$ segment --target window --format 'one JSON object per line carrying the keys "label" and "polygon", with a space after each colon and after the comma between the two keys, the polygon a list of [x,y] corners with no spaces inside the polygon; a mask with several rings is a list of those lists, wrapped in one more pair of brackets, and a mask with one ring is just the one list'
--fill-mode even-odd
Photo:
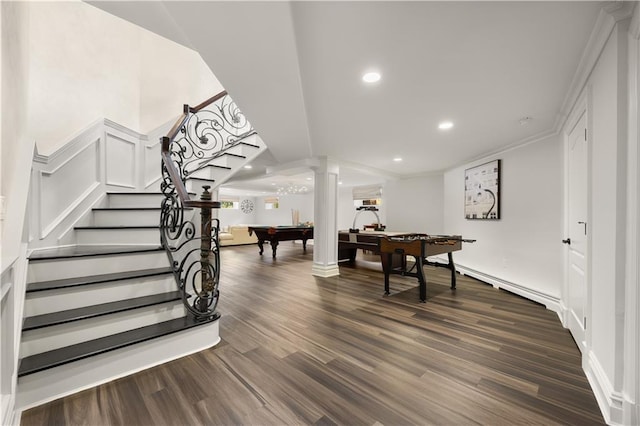
{"label": "window", "polygon": [[366,206],[377,206],[381,205],[382,189],[380,185],[372,185],[368,186],[354,187],[353,190],[353,198],[355,207]]}
{"label": "window", "polygon": [[220,199],[221,204],[221,208],[226,209],[239,209],[239,201],[238,197],[222,196]]}
{"label": "window", "polygon": [[381,205],[381,199],[366,199],[362,200],[354,200],[354,205],[355,207],[366,206],[377,206]]}
{"label": "window", "polygon": [[265,205],[265,209],[269,210],[270,209],[275,209],[279,208],[279,198],[277,197],[267,197],[264,199]]}

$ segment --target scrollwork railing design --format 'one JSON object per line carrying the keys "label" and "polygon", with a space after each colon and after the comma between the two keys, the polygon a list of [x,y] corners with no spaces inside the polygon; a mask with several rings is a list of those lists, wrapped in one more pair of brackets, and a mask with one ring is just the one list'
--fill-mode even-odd
{"label": "scrollwork railing design", "polygon": [[[185,306],[194,317],[205,319],[219,316],[216,311],[219,298],[220,264],[219,239],[219,220],[212,217],[212,209],[220,208],[220,202],[212,200],[209,184],[204,186],[200,199],[192,200],[186,188],[187,179],[206,167],[215,159],[247,137],[256,133],[237,106],[224,91],[195,107],[184,106],[183,114],[174,125],[167,136],[162,138],[162,171],[161,190],[164,196],[161,207],[160,229],[161,233],[161,243],[167,254]],[[200,208],[200,215],[194,214],[192,208]]]}

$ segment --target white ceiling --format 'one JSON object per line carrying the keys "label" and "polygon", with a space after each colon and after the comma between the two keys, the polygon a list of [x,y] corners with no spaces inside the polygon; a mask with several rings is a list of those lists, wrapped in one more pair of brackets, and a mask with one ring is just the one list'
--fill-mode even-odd
{"label": "white ceiling", "polygon": [[[251,171],[239,175],[240,179],[258,175],[267,165],[292,163],[313,156],[328,156],[341,163],[341,178],[351,170],[361,180],[406,177],[442,171],[519,142],[556,131],[572,105],[566,99],[589,37],[603,3],[587,1],[551,2],[434,2],[363,1],[349,2],[219,2],[89,2],[166,37],[197,50],[248,117],[269,147],[269,154]],[[364,84],[360,76],[369,69],[383,74],[380,83]],[[436,125],[445,118],[454,122],[452,130],[442,132]],[[526,125],[518,123],[523,116],[532,118]],[[391,161],[396,155],[403,158],[402,162]]]}

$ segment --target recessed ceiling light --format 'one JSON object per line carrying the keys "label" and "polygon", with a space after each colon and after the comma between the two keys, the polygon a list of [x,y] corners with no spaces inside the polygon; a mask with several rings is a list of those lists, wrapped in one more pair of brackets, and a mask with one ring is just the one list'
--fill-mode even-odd
{"label": "recessed ceiling light", "polygon": [[393,161],[396,162],[401,162],[402,160],[402,158],[400,157],[397,157],[393,158]]}
{"label": "recessed ceiling light", "polygon": [[252,166],[250,165],[245,165],[244,168],[247,169],[252,169]]}
{"label": "recessed ceiling light", "polygon": [[306,179],[307,181],[311,181],[313,179],[311,177],[307,177]]}
{"label": "recessed ceiling light", "polygon": [[341,185],[344,183],[341,181],[339,181],[338,184]]}
{"label": "recessed ceiling light", "polygon": [[375,72],[368,72],[363,75],[362,80],[367,83],[373,83],[378,81],[381,79],[381,75],[379,73]]}
{"label": "recessed ceiling light", "polygon": [[277,184],[274,182],[273,182],[270,184],[274,186]]}
{"label": "recessed ceiling light", "polygon": [[440,123],[439,122],[438,128],[442,130],[445,130],[450,129],[453,127],[453,123],[450,121],[444,121]]}

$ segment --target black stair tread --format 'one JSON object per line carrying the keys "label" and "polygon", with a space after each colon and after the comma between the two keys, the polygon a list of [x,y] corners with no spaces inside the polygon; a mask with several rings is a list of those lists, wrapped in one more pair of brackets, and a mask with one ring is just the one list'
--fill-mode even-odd
{"label": "black stair tread", "polygon": [[156,192],[109,192],[108,190],[107,195],[154,195],[158,196],[159,195],[163,195],[163,193],[158,191]]}
{"label": "black stair tread", "polygon": [[146,211],[154,210],[159,211],[161,210],[161,207],[104,207],[102,208],[92,208],[93,211],[108,211],[112,210],[119,211],[131,211],[135,210]]}
{"label": "black stair tread", "polygon": [[240,144],[252,147],[259,148],[261,148],[257,145],[246,142],[238,142],[238,144]]}
{"label": "black stair tread", "polygon": [[107,352],[181,331],[211,322],[217,319],[219,315],[209,320],[197,320],[191,317],[183,317],[143,327],[81,343],[26,357],[21,360],[18,372],[19,377],[34,373]]}
{"label": "black stair tread", "polygon": [[161,192],[107,192],[107,195],[151,195],[160,196],[165,195]]}
{"label": "black stair tread", "polygon": [[67,258],[88,257],[125,254],[132,254],[150,252],[163,251],[164,249],[159,246],[123,246],[116,245],[100,246],[90,246],[74,245],[76,246],[60,247],[42,250],[32,253],[29,257],[30,262],[46,261],[51,260]]}
{"label": "black stair tread", "polygon": [[194,177],[188,177],[185,179],[190,180],[198,180],[210,182],[215,182],[215,180],[213,179],[208,178]]}
{"label": "black stair tread", "polygon": [[145,225],[133,226],[123,225],[121,226],[77,226],[73,228],[76,230],[82,230],[103,229],[154,229],[158,229],[160,225]]}
{"label": "black stair tread", "polygon": [[218,168],[221,169],[229,170],[233,169],[231,167],[218,165],[213,164],[209,164],[205,166],[203,166],[203,168],[206,167]]}
{"label": "black stair tread", "polygon": [[169,302],[181,299],[181,294],[178,290],[173,292],[157,294],[129,299],[89,306],[46,314],[39,315],[25,318],[22,330],[25,331],[82,320],[135,309]]}
{"label": "black stair tread", "polygon": [[223,156],[224,155],[231,156],[244,159],[246,158],[246,156],[238,154],[226,152],[223,152],[219,157]]}
{"label": "black stair tread", "polygon": [[148,277],[158,275],[168,274],[172,273],[172,269],[168,266],[163,268],[159,268],[122,272],[98,275],[82,277],[76,277],[56,280],[28,283],[26,293],[32,292],[74,287],[84,285],[103,283],[113,281],[118,281],[127,279]]}

